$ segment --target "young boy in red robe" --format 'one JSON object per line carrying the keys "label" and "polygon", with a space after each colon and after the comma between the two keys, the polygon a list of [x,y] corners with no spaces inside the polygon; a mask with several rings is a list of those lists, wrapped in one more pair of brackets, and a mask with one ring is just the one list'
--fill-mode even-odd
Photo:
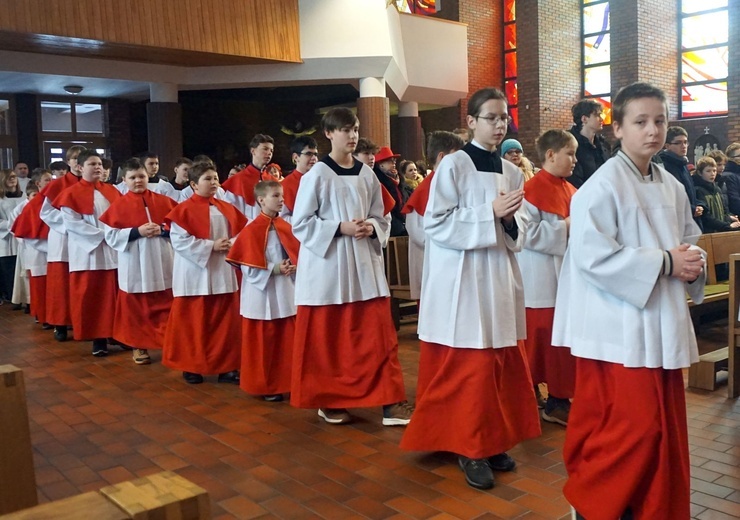
{"label": "young boy in red robe", "polygon": [[53,206],[61,211],[69,239],[68,243],[70,278],[70,309],[75,340],[93,340],[92,352],[95,357],[107,356],[107,338],[114,336],[111,317],[114,313],[117,288],[117,254],[105,242],[103,229],[99,219],[112,203],[122,195],[113,186],[101,182],[103,171],[102,157],[95,150],[87,149],[79,154],[78,161],[81,172],[81,180],[63,191],[53,202]]}
{"label": "young boy in red robe", "polygon": [[247,220],[241,212],[232,205],[214,197],[219,187],[218,175],[212,163],[196,163],[188,173],[194,195],[173,209],[165,218],[174,252],[173,283],[172,288],[174,299],[166,330],[162,361],[165,366],[183,371],[183,377],[188,384],[198,384],[204,381],[203,374],[219,374],[218,382],[239,384],[240,350],[240,324],[238,310],[238,285],[234,270],[225,261],[233,239],[246,224]]}
{"label": "young boy in red robe", "polygon": [[278,181],[262,181],[255,186],[255,197],[261,208],[262,212],[241,231],[227,256],[227,261],[240,268],[243,273],[241,287],[242,345],[240,387],[250,394],[262,395],[266,401],[282,401],[284,393],[290,392],[292,355],[294,338],[296,308],[295,303],[294,275],[300,245],[293,235],[290,225],[279,216],[283,206],[283,191]]}
{"label": "young boy in red robe", "polygon": [[291,158],[295,168],[282,182],[284,197],[284,203],[281,216],[289,222],[292,214],[298,189],[302,178],[313,166],[318,160],[318,146],[316,140],[308,136],[301,136],[294,139],[290,146],[291,152]]}
{"label": "young boy in red robe", "polygon": [[552,347],[551,341],[555,302],[560,270],[567,245],[570,222],[570,201],[576,190],[566,179],[572,174],[576,161],[577,142],[571,133],[563,130],[547,130],[536,140],[536,148],[542,162],[542,169],[524,185],[525,199],[524,208],[529,218],[529,225],[522,250],[517,256],[523,279],[527,332],[524,342],[533,384],[547,383],[548,396],[540,413],[543,420],[567,426],[575,384],[575,359],[567,348]]}
{"label": "young boy in red robe", "polygon": [[165,331],[172,304],[172,278],[173,252],[168,232],[164,231],[164,217],[177,205],[171,198],[148,189],[148,175],[139,159],[132,157],[121,166],[124,181],[128,189],[127,193],[113,203],[100,219],[104,226],[106,240],[109,246],[118,252],[118,279],[119,289],[115,309],[113,338],[133,348],[133,359],[136,364],[149,364],[151,360],[148,349],[163,349]]}
{"label": "young boy in red robe", "polygon": [[249,145],[251,157],[251,162],[246,168],[225,180],[222,186],[225,191],[224,200],[232,204],[249,219],[258,215],[260,211],[259,207],[254,198],[254,187],[262,178],[262,173],[273,158],[274,141],[271,136],[263,134],[256,134],[252,139]]}

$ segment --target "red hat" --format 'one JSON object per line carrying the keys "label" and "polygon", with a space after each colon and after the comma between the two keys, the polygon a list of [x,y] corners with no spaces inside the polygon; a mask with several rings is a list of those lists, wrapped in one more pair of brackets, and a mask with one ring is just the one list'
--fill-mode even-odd
{"label": "red hat", "polygon": [[396,158],[400,157],[400,154],[393,154],[393,153],[390,147],[385,146],[380,148],[380,150],[375,155],[375,163],[379,163],[392,158]]}

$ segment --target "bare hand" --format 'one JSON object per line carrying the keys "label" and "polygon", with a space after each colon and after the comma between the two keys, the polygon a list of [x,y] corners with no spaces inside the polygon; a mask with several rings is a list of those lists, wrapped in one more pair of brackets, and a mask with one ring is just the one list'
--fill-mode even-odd
{"label": "bare hand", "polygon": [[357,230],[354,236],[355,239],[363,239],[368,237],[372,235],[374,231],[372,224],[363,220],[357,219],[353,221],[355,223]]}
{"label": "bare hand", "polygon": [[702,216],[704,210],[702,206],[696,206],[694,213],[694,217],[698,217]]}
{"label": "bare hand", "polygon": [[731,228],[734,229],[740,228],[740,221],[734,220],[736,221],[731,222],[730,225]]}
{"label": "bare hand", "polygon": [[669,251],[672,257],[673,265],[671,276],[685,282],[690,282],[696,280],[701,273],[703,269],[705,262],[702,258],[699,250],[693,249],[689,249],[689,244],[683,244]]}
{"label": "bare hand", "polygon": [[228,252],[231,246],[229,238],[220,238],[214,241],[213,250],[217,252]]}
{"label": "bare hand", "polygon": [[280,270],[281,274],[288,276],[294,274],[296,270],[296,266],[291,264],[289,259],[284,259],[280,264]]}
{"label": "bare hand", "polygon": [[161,235],[161,228],[158,224],[149,222],[138,227],[138,231],[141,236],[145,238],[157,237]]}
{"label": "bare hand", "polygon": [[524,190],[519,189],[508,192],[508,193],[501,191],[498,196],[493,202],[493,208],[494,216],[505,220],[509,222],[515,213],[522,205],[524,198]]}

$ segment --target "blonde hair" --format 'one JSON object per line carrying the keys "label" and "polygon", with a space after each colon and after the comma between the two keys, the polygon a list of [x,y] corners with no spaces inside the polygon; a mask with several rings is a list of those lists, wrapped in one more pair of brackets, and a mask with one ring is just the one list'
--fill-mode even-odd
{"label": "blonde hair", "polygon": [[535,171],[534,166],[530,160],[526,157],[522,155],[519,167],[523,174],[525,182],[531,179],[535,175]]}

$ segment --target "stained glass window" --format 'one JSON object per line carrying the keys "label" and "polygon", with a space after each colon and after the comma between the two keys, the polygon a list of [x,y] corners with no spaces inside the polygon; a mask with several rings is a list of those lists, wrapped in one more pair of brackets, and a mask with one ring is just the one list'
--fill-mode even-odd
{"label": "stained glass window", "polygon": [[516,0],[503,0],[504,12],[504,75],[505,91],[509,109],[509,113],[512,118],[510,127],[510,131],[516,133],[519,127],[518,108],[517,65],[517,43],[516,20]]}
{"label": "stained glass window", "polygon": [[682,118],[701,117],[726,114],[728,110],[727,89],[728,65],[728,0],[681,0],[681,25],[680,36],[681,40],[680,71],[681,76],[680,111]]}
{"label": "stained glass window", "polygon": [[395,0],[395,5],[400,12],[419,14],[425,15],[437,13],[437,0]]}
{"label": "stained glass window", "polygon": [[610,101],[611,85],[610,60],[610,6],[608,0],[582,0],[582,89],[584,98],[596,100],[604,106],[604,124],[611,124],[611,105]]}

